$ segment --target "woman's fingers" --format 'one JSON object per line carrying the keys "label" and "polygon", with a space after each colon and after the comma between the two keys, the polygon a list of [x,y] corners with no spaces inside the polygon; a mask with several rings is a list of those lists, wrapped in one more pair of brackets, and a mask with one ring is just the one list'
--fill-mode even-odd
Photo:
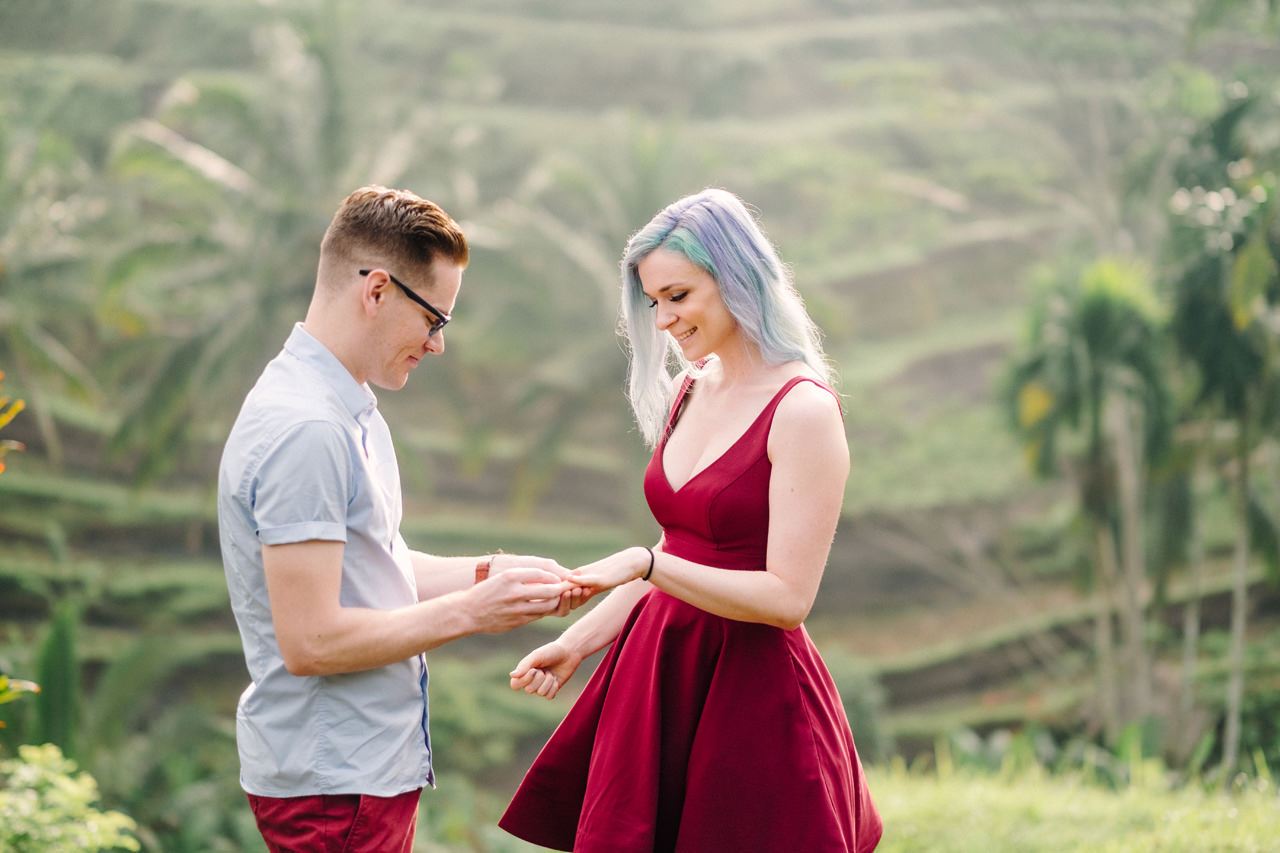
{"label": "woman's fingers", "polygon": [[548,671],[534,668],[517,677],[513,674],[511,678],[511,688],[517,690],[523,690],[528,694],[541,696],[548,699],[553,698],[558,691],[560,685],[558,679]]}

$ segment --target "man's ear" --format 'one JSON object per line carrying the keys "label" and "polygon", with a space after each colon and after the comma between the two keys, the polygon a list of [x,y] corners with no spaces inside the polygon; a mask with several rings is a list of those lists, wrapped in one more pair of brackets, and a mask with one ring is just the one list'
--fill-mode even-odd
{"label": "man's ear", "polygon": [[388,275],[383,269],[373,269],[366,275],[361,277],[360,302],[366,314],[371,315],[375,314],[386,300],[392,283]]}

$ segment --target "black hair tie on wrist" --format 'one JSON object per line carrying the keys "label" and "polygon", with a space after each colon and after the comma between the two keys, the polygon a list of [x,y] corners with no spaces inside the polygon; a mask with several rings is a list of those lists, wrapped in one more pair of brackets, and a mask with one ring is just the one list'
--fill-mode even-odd
{"label": "black hair tie on wrist", "polygon": [[655,558],[653,550],[647,546],[643,546],[648,553],[650,559],[648,569],[641,579],[644,581],[648,581],[653,571]]}

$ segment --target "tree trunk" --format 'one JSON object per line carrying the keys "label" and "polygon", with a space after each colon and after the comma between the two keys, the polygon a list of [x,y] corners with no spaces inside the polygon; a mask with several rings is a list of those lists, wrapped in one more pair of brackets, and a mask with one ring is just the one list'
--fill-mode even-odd
{"label": "tree trunk", "polygon": [[1105,522],[1094,520],[1095,596],[1098,608],[1095,618],[1095,652],[1097,656],[1099,701],[1105,740],[1108,745],[1114,745],[1118,740],[1120,729],[1120,716],[1117,692],[1118,678],[1114,655],[1113,616],[1115,612],[1114,595],[1114,582],[1116,563],[1116,554],[1114,538]]}
{"label": "tree trunk", "polygon": [[1152,676],[1147,654],[1145,638],[1147,590],[1144,520],[1144,506],[1142,485],[1144,478],[1140,437],[1135,434],[1130,416],[1131,407],[1123,401],[1113,407],[1115,412],[1117,477],[1121,512],[1122,573],[1124,596],[1121,622],[1123,626],[1124,666],[1121,674],[1126,694],[1120,714],[1122,724],[1142,719],[1149,713]]}
{"label": "tree trunk", "polygon": [[1248,510],[1249,490],[1249,461],[1247,428],[1242,418],[1240,426],[1239,447],[1237,452],[1238,470],[1236,496],[1237,527],[1234,557],[1228,687],[1226,701],[1226,715],[1223,751],[1222,775],[1225,781],[1237,768],[1239,755],[1244,669],[1244,648],[1247,610],[1248,570],[1250,543]]}
{"label": "tree trunk", "polygon": [[1205,548],[1202,525],[1196,499],[1203,463],[1200,451],[1195,449],[1191,475],[1192,508],[1189,523],[1188,596],[1183,615],[1183,638],[1181,692],[1180,699],[1180,720],[1189,720],[1195,704],[1195,685],[1198,656],[1198,646],[1201,623],[1201,582],[1205,558]]}

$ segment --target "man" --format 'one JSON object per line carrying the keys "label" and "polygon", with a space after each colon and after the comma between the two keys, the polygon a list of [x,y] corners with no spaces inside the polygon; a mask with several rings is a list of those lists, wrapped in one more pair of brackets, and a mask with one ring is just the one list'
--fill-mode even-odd
{"label": "man", "polygon": [[468,634],[506,631],[551,613],[563,614],[583,599],[552,560],[516,556],[442,558],[410,550],[399,533],[402,512],[399,474],[390,434],[368,385],[399,390],[424,356],[444,352],[444,334],[470,253],[458,225],[441,208],[406,191],[367,186],[351,194],[340,206],[323,239],[315,289],[308,311],[247,397],[223,450],[218,487],[219,528],[225,572],[252,682],[240,698],[236,717],[241,781],[270,850],[411,851],[421,787],[434,784],[428,731],[426,650]]}

